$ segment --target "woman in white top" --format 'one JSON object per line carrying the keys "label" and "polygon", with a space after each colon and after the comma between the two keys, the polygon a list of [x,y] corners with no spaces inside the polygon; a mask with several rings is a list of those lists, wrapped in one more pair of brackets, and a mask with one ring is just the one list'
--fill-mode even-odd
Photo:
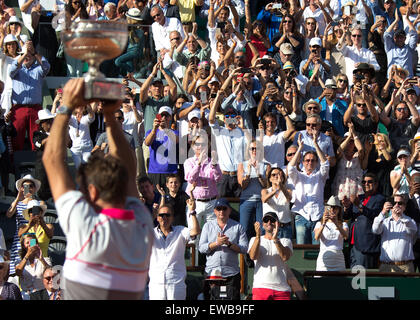
{"label": "woman in white top", "polygon": [[316,271],[345,271],[345,263],[344,256],[342,251],[343,247],[343,240],[348,238],[349,232],[348,225],[343,221],[342,212],[342,206],[337,196],[331,196],[327,203],[322,220],[317,222],[314,229],[315,239],[320,241],[320,250],[317,261],[316,267]]}
{"label": "woman in white top", "polygon": [[44,289],[43,280],[43,273],[46,267],[52,267],[48,257],[43,258],[42,251],[40,248],[35,234],[31,233],[27,233],[22,236],[21,243],[22,250],[21,251],[21,262],[16,267],[16,273],[19,277],[20,286],[22,291],[22,295],[25,301],[29,299],[28,294]]}
{"label": "woman in white top", "polygon": [[263,204],[263,216],[269,212],[274,212],[277,214],[279,221],[279,237],[292,239],[292,228],[291,224],[292,216],[290,209],[290,202],[292,198],[292,190],[288,189],[286,185],[287,179],[285,173],[279,168],[271,168],[268,174],[268,188],[261,190],[261,197]]}

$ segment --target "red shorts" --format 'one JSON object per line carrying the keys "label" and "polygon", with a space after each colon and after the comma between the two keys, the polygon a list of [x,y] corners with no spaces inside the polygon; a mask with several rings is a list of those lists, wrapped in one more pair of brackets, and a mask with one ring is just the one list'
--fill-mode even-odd
{"label": "red shorts", "polygon": [[291,300],[291,293],[288,291],[279,291],[270,289],[262,288],[253,288],[252,291],[252,300]]}

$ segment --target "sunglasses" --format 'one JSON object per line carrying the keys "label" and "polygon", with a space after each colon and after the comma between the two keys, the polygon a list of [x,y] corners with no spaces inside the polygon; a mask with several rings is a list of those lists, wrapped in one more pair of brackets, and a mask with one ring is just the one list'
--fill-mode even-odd
{"label": "sunglasses", "polygon": [[[307,107],[307,110],[318,110],[318,107]],[[307,123],[307,125],[308,125],[308,124]]]}
{"label": "sunglasses", "polygon": [[249,150],[254,151],[258,150],[257,149],[256,147],[250,147]]}
{"label": "sunglasses", "polygon": [[245,57],[241,55],[239,56],[235,56],[235,59],[242,59]]}
{"label": "sunglasses", "polygon": [[307,128],[308,127],[315,128],[317,127],[317,124],[311,123],[306,123]]}
{"label": "sunglasses", "polygon": [[367,105],[364,103],[356,103],[356,106],[359,107],[364,107]]}
{"label": "sunglasses", "polygon": [[345,79],[338,79],[338,82],[342,82],[346,83],[349,82]]}
{"label": "sunglasses", "polygon": [[219,206],[215,208],[217,211],[223,211],[227,210],[227,207],[223,206]]}
{"label": "sunglasses", "polygon": [[401,155],[397,157],[399,158],[397,159],[408,158],[408,156],[406,155]]}
{"label": "sunglasses", "polygon": [[284,23],[293,23],[293,21],[291,20],[284,20]]}
{"label": "sunglasses", "polygon": [[286,156],[290,157],[295,155],[297,153],[287,153],[287,155]]}
{"label": "sunglasses", "polygon": [[368,184],[373,184],[374,182],[374,180],[363,180],[362,183],[363,185]]}
{"label": "sunglasses", "polygon": [[35,187],[34,184],[23,184],[23,187],[28,186],[26,187],[33,188]]}
{"label": "sunglasses", "polygon": [[292,94],[292,91],[285,91],[285,94],[289,95]]}
{"label": "sunglasses", "polygon": [[315,25],[315,22],[307,22],[307,25]]}
{"label": "sunglasses", "polygon": [[264,218],[263,221],[265,223],[270,223],[274,224],[276,221],[276,220],[270,217],[266,217],[268,218]]}
{"label": "sunglasses", "polygon": [[232,119],[236,117],[236,115],[231,114],[229,115],[225,115],[225,118],[232,118]]}
{"label": "sunglasses", "polygon": [[356,35],[351,35],[351,37],[357,38],[355,37],[360,38],[363,36],[358,34]]}
{"label": "sunglasses", "polygon": [[394,201],[394,203],[393,201],[394,205],[401,205],[399,206],[405,205],[405,203],[401,201]]}
{"label": "sunglasses", "polygon": [[50,281],[55,277],[47,276],[49,277],[44,277],[45,280]]}
{"label": "sunglasses", "polygon": [[396,108],[397,111],[402,112],[406,111],[408,109],[406,108]]}
{"label": "sunglasses", "polygon": [[152,15],[152,19],[156,19],[154,18],[161,16],[161,13],[159,13],[157,14],[153,16]]}
{"label": "sunglasses", "polygon": [[175,40],[180,40],[180,37],[177,37],[170,39],[170,41]]}
{"label": "sunglasses", "polygon": [[162,214],[158,214],[159,217],[166,218],[164,217],[168,218],[172,215],[168,213],[164,213]]}

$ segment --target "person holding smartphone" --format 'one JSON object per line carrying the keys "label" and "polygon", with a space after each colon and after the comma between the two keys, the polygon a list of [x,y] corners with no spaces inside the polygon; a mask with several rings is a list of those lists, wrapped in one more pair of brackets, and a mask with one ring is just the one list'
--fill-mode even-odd
{"label": "person holding smartphone", "polygon": [[343,221],[342,206],[337,196],[331,196],[327,203],[321,221],[318,221],[314,229],[315,239],[320,241],[320,251],[317,260],[316,271],[345,271],[345,263],[344,256],[342,251],[343,247],[343,241],[347,239],[349,234],[349,228],[346,222]]}
{"label": "person holding smartphone", "polygon": [[35,234],[40,248],[44,257],[48,257],[48,248],[50,240],[54,234],[54,225],[45,223],[44,217],[47,207],[43,201],[31,200],[28,204],[27,209],[24,210],[23,213],[25,220],[29,221],[27,225],[22,225],[19,229],[18,233],[19,237],[26,233],[31,233]]}
{"label": "person holding smartphone", "polygon": [[19,278],[22,294],[24,300],[29,300],[29,294],[44,289],[42,276],[45,269],[51,266],[51,260],[47,257],[44,258],[41,249],[34,233],[24,233],[20,242],[22,249],[20,254],[21,262],[16,267],[16,273]]}
{"label": "person holding smartphone", "polygon": [[16,230],[13,239],[12,245],[10,250],[11,254],[10,269],[10,276],[15,276],[15,267],[20,261],[19,252],[21,248],[20,244],[20,240],[18,234],[19,228],[23,225],[27,224],[29,222],[23,217],[23,212],[27,207],[29,202],[35,198],[35,195],[41,186],[41,182],[33,177],[33,176],[29,174],[16,181],[16,189],[18,190],[18,194],[16,198],[12,203],[6,213],[6,218],[11,218],[16,214]]}

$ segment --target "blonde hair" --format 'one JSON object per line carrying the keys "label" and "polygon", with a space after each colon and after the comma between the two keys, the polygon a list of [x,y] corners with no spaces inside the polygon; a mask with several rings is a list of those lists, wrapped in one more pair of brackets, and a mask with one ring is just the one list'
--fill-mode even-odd
{"label": "blonde hair", "polygon": [[[389,154],[393,151],[388,135],[383,133],[378,133],[376,134],[377,138],[379,136],[383,137],[384,141],[386,145],[386,149],[385,149]],[[378,149],[378,144],[375,144],[375,147],[377,151]]]}

